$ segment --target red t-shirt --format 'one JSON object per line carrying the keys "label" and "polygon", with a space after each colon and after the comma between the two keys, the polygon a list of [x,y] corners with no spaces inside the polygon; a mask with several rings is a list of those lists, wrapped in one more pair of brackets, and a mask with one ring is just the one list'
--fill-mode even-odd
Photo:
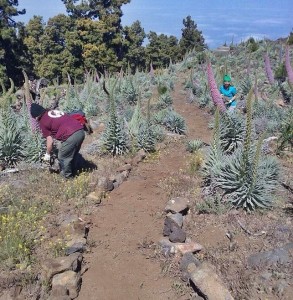
{"label": "red t-shirt", "polygon": [[70,116],[61,111],[57,110],[51,110],[45,112],[41,118],[39,122],[42,133],[45,138],[51,136],[57,140],[64,141],[75,132],[81,129],[83,129],[83,125],[79,122]]}

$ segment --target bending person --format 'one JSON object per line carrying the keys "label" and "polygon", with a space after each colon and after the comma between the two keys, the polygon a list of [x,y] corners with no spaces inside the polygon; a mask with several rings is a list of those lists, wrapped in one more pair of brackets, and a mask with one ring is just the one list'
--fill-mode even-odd
{"label": "bending person", "polygon": [[82,124],[75,119],[61,111],[55,110],[47,110],[39,104],[33,103],[31,106],[31,116],[38,121],[44,138],[46,138],[46,143],[47,151],[44,157],[44,161],[49,161],[53,146],[53,138],[61,142],[61,146],[58,152],[58,158],[60,165],[61,173],[66,179],[74,176],[77,170],[77,161],[78,153],[85,137],[85,133]]}

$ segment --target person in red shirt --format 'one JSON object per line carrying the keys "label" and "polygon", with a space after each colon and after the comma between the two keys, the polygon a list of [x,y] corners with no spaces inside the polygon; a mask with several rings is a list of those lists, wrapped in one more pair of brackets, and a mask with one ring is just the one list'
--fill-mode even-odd
{"label": "person in red shirt", "polygon": [[77,156],[85,137],[83,126],[80,122],[61,111],[57,110],[47,110],[39,104],[32,103],[30,111],[31,111],[31,116],[37,120],[38,122],[44,138],[46,138],[46,143],[47,151],[44,157],[44,160],[49,161],[53,146],[53,138],[61,142],[61,146],[58,152],[58,159],[60,164],[61,174],[66,178],[73,177],[76,171],[77,163]]}

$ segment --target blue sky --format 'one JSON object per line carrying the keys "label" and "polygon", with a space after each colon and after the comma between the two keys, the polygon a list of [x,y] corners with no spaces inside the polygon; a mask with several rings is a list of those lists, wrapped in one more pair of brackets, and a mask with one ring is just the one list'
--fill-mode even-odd
{"label": "blue sky", "polygon": [[[122,19],[122,25],[131,25],[134,21],[139,20],[146,33],[154,31],[160,34],[173,35],[180,39],[183,26],[183,19],[190,15],[197,25],[198,29],[202,32],[206,42],[211,49],[221,45],[225,42],[230,43],[232,39],[237,43],[252,36],[258,39],[266,38],[275,39],[288,36],[293,27],[293,0],[236,0],[232,1],[224,0],[132,0],[129,4],[123,6],[122,8],[124,15]],[[61,0],[19,0],[19,8],[26,8],[27,14],[16,19],[26,22],[34,15],[42,15],[45,22],[51,17],[61,13],[66,13],[64,5]]]}

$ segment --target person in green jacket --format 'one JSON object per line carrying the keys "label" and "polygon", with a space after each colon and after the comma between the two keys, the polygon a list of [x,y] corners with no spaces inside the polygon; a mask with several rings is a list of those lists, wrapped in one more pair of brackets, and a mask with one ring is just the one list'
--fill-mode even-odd
{"label": "person in green jacket", "polygon": [[220,89],[220,93],[229,111],[234,111],[236,107],[237,103],[236,99],[237,91],[235,87],[231,84],[231,77],[228,75],[224,75],[223,80],[223,85],[221,85]]}

